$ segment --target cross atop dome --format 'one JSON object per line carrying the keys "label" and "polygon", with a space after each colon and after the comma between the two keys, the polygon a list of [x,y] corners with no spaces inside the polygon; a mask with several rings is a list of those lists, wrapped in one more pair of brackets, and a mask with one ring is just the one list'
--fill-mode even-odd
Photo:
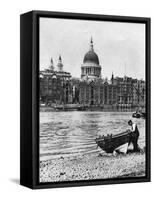
{"label": "cross atop dome", "polygon": [[93,40],[91,35],[90,46],[90,51],[94,51],[93,46]]}

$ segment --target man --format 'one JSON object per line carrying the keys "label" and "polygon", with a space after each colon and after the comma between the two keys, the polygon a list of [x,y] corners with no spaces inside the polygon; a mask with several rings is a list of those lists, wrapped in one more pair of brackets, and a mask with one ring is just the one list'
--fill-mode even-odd
{"label": "man", "polygon": [[129,120],[128,122],[128,126],[129,124],[131,127],[130,131],[131,129],[131,133],[130,144],[132,142],[134,149],[135,152],[140,150],[139,146],[138,145],[139,132],[138,128],[136,124],[131,121],[133,120]]}

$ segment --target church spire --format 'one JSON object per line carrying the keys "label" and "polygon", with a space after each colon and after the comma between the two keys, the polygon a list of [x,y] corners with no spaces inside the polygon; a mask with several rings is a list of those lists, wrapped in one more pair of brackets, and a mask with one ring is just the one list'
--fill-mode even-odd
{"label": "church spire", "polygon": [[114,75],[112,70],[111,82],[113,85],[114,79]]}
{"label": "church spire", "polygon": [[91,35],[90,46],[90,51],[94,51],[93,46],[93,40]]}
{"label": "church spire", "polygon": [[60,54],[59,57],[59,61],[62,61],[61,56]]}
{"label": "church spire", "polygon": [[49,68],[50,70],[54,71],[54,67],[53,60],[51,57]]}
{"label": "church spire", "polygon": [[57,63],[58,71],[63,71],[63,65],[61,55],[59,55],[58,64]]}

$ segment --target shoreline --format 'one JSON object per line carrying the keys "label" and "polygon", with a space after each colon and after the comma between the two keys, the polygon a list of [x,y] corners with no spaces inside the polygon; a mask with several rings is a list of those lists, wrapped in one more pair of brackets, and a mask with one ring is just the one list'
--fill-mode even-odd
{"label": "shoreline", "polygon": [[56,158],[52,160],[42,161],[40,161],[40,182],[54,182],[79,180],[102,179],[119,178],[132,177],[136,177],[145,176],[145,153],[129,153],[125,155],[117,155],[116,157],[110,154],[92,154],[68,157],[64,157]]}
{"label": "shoreline", "polygon": [[96,112],[134,112],[137,110],[133,109],[129,110],[125,109],[127,110],[123,109],[123,110],[118,109],[114,110],[116,109],[108,109],[94,108],[89,108],[85,110],[78,110],[74,109],[70,110],[59,110],[49,107],[41,107],[39,108],[40,112],[75,112],[73,111],[80,112],[89,112],[87,111]]}

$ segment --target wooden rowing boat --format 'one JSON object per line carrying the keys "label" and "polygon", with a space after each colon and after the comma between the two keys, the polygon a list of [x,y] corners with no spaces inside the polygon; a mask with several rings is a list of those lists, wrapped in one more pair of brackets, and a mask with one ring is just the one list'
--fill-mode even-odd
{"label": "wooden rowing boat", "polygon": [[95,139],[96,142],[99,147],[103,150],[108,153],[113,153],[114,151],[118,151],[123,153],[127,153],[128,146],[130,142],[131,138],[131,132],[128,130],[119,134],[113,135],[112,134],[110,135],[104,136],[104,135]]}

